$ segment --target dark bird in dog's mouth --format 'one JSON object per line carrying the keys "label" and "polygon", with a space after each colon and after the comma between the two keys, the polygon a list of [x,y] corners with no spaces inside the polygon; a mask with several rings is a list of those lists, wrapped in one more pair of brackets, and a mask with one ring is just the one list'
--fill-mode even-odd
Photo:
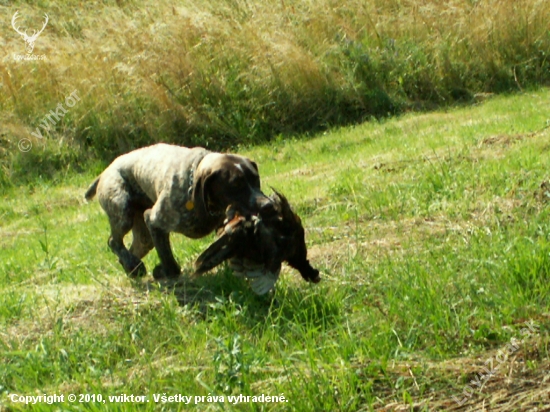
{"label": "dark bird in dog's mouth", "polygon": [[200,275],[212,269],[228,259],[235,276],[244,277],[250,280],[252,290],[259,295],[263,295],[273,288],[280,274],[282,262],[284,261],[297,270],[307,282],[318,283],[321,279],[318,270],[313,268],[307,259],[307,251],[305,247],[305,232],[300,219],[297,214],[293,212],[286,198],[280,193],[274,190],[274,194],[270,198],[274,207],[270,212],[244,216],[231,204],[227,209],[224,225],[218,232],[218,239],[203,252],[195,262],[195,275]]}

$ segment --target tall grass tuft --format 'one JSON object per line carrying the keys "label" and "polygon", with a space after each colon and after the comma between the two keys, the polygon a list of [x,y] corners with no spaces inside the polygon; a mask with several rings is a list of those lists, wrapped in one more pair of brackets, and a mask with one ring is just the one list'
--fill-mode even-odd
{"label": "tall grass tuft", "polygon": [[[15,61],[12,55],[24,53],[24,43],[7,22],[0,29],[0,39],[6,52],[0,64],[0,148],[6,156],[0,163],[0,184],[7,185],[10,179],[33,176],[41,171],[20,173],[23,156],[15,156],[19,139],[30,138],[36,150],[58,151],[44,146],[73,147],[67,161],[72,161],[75,150],[81,159],[99,156],[108,160],[125,151],[158,141],[220,148],[257,143],[281,134],[305,133],[336,125],[391,115],[410,108],[423,108],[470,100],[475,93],[510,92],[550,82],[550,2],[538,0],[457,0],[445,2],[428,0],[318,1],[274,0],[263,1],[219,0],[179,1],[160,0],[106,1],[93,2],[15,2],[10,6],[0,6],[3,17],[19,11],[25,27],[33,28],[47,12],[51,21],[37,41],[34,53],[47,55],[46,61],[27,62]],[[76,88],[83,99],[41,140],[30,135],[46,114]]]}

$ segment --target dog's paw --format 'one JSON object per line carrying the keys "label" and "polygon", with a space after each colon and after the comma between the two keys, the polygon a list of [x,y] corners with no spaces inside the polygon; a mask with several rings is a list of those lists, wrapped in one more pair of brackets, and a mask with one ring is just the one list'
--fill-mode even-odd
{"label": "dog's paw", "polygon": [[169,278],[173,279],[178,278],[181,272],[181,270],[179,267],[177,268],[166,269],[163,265],[158,265],[154,268],[153,273],[153,277],[156,279],[160,279]]}
{"label": "dog's paw", "polygon": [[131,278],[137,278],[145,276],[147,272],[146,268],[143,262],[135,256],[131,256],[131,259],[123,262],[120,258],[119,261],[123,267],[127,275]]}
{"label": "dog's paw", "polygon": [[128,272],[128,276],[131,278],[139,278],[143,277],[147,274],[147,270],[145,265],[144,263],[140,261],[134,268],[134,269]]}

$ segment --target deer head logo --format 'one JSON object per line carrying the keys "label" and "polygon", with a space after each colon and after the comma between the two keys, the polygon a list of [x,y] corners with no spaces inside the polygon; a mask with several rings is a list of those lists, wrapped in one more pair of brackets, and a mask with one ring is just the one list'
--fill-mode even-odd
{"label": "deer head logo", "polygon": [[25,47],[27,54],[32,54],[36,41],[38,37],[42,32],[45,28],[47,24],[49,19],[47,14],[45,14],[45,21],[42,27],[39,31],[33,30],[32,35],[28,35],[26,29],[23,33],[17,26],[17,22],[16,21],[18,17],[18,11],[13,15],[11,23],[14,29],[17,33],[21,35],[26,43]]}

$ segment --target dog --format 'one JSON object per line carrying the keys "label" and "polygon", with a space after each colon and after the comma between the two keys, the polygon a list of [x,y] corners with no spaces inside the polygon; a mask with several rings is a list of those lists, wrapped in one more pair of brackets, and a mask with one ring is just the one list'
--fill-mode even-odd
{"label": "dog", "polygon": [[[140,277],[148,273],[141,259],[154,247],[157,251],[161,263],[153,270],[153,278],[177,278],[181,270],[172,253],[169,237],[170,232],[180,233],[190,238],[202,238],[220,227],[224,222],[226,209],[230,206],[243,216],[258,215],[267,218],[277,213],[274,202],[261,191],[258,167],[256,163],[243,156],[213,152],[200,147],[190,148],[161,143],[135,150],[116,158],[90,186],[84,195],[87,201],[97,195],[100,205],[107,214],[111,229],[108,244],[129,277]],[[295,256],[291,256],[289,260],[302,273],[300,269],[308,271],[304,278],[311,277],[311,269],[304,253],[306,247],[302,229]],[[133,240],[129,250],[124,246],[123,237],[132,230]]]}

